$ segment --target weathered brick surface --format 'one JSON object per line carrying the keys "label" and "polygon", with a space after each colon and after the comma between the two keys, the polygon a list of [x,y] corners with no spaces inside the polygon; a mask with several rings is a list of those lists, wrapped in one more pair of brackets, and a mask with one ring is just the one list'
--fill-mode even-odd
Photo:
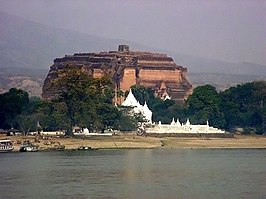
{"label": "weathered brick surface", "polygon": [[[111,75],[117,90],[120,90],[124,92],[129,89],[132,85],[139,84],[154,89],[156,95],[160,97],[164,97],[166,93],[170,95],[172,99],[178,102],[182,102],[191,92],[192,88],[186,77],[187,69],[181,66],[176,65],[173,59],[165,54],[148,52],[134,51],[130,51],[128,46],[124,47],[119,47],[119,51],[114,51],[94,53],[77,53],[73,55],[67,55],[64,57],[55,59],[45,80],[43,87],[42,97],[45,99],[50,99],[57,95],[57,89],[52,84],[52,82],[61,76],[62,71],[66,66],[79,68],[87,72],[95,78],[99,78],[107,74]],[[117,102],[121,102],[121,100],[117,100]]]}

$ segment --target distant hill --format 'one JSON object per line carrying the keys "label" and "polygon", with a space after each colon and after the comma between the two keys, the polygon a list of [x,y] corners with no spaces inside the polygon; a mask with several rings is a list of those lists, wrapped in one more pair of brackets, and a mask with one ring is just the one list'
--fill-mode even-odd
{"label": "distant hill", "polygon": [[265,81],[266,80],[266,76],[250,75],[239,75],[231,74],[213,73],[189,73],[188,76],[188,78],[190,82],[193,86],[194,88],[198,86],[201,86],[207,84],[213,85],[219,91],[221,91],[233,86],[234,86],[248,82],[264,80]]}
{"label": "distant hill", "polygon": [[63,56],[66,54],[72,54],[76,52],[84,52],[114,49],[120,43],[125,41],[120,40],[110,39],[80,33],[63,29],[55,28],[47,26],[26,20],[19,17],[8,15],[0,11],[0,68],[7,67],[13,67],[40,68],[48,68],[53,62],[54,58]]}
{"label": "distant hill", "polygon": [[[252,63],[233,63],[207,59],[199,57],[184,55],[174,52],[168,52],[163,50],[145,46],[134,42],[95,36],[64,29],[51,27],[0,12],[0,92],[4,92],[11,87],[16,86],[27,90],[33,95],[38,95],[41,91],[42,83],[47,73],[55,58],[64,56],[66,54],[72,54],[78,52],[93,52],[115,50],[119,44],[128,44],[132,50],[142,50],[155,51],[167,53],[174,58],[176,63],[184,66],[188,68],[190,79],[195,85],[209,82],[213,82],[217,84],[217,76],[213,75],[208,75],[208,81],[204,75],[206,74],[246,75],[253,78],[265,78],[266,74],[266,66]],[[230,85],[231,75],[224,83],[221,77],[219,81],[221,85]],[[200,83],[197,78],[201,76]],[[199,73],[201,75],[193,75]],[[250,81],[250,77],[246,80]],[[177,50],[182,51],[182,49]]]}
{"label": "distant hill", "polygon": [[239,63],[228,62],[216,60],[193,56],[189,56],[175,53],[176,52],[168,52],[171,56],[175,58],[176,63],[181,64],[179,65],[187,66],[189,70],[189,72],[194,73],[217,73],[221,74],[240,75],[251,75],[266,76],[266,65],[262,65],[254,63],[243,62]]}
{"label": "distant hill", "polygon": [[[94,36],[73,31],[51,27],[34,22],[26,20],[22,18],[10,15],[0,12],[0,92],[4,92],[13,86],[27,90],[32,95],[40,95],[43,82],[49,70],[49,66],[53,65],[53,60],[57,57],[61,57],[67,54],[72,54],[78,52],[93,52],[116,49],[119,44],[128,42],[121,40],[111,39]],[[132,47],[145,49],[146,48],[133,42],[129,43]]]}

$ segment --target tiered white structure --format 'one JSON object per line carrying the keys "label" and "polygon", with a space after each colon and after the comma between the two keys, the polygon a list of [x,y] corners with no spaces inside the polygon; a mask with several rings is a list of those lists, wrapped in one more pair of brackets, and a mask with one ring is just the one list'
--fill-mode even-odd
{"label": "tiered white structure", "polygon": [[145,104],[142,106],[136,99],[131,90],[131,88],[129,92],[129,93],[125,100],[122,104],[122,106],[133,107],[133,112],[135,113],[139,113],[143,115],[147,121],[148,123],[152,123],[152,112],[149,108],[145,100]]}
{"label": "tiered white structure", "polygon": [[[122,104],[122,106],[133,107],[133,112],[136,113],[140,113],[145,117],[149,124],[153,124],[149,126],[151,127],[145,127],[146,134],[147,133],[211,133],[209,134],[218,133],[226,133],[223,130],[210,126],[208,120],[207,123],[203,125],[193,125],[191,124],[189,119],[187,119],[187,120],[184,124],[180,123],[179,119],[174,120],[176,119],[173,118],[172,122],[169,124],[162,124],[160,120],[157,124],[152,123],[152,112],[148,107],[146,101],[143,106],[138,102],[130,89],[128,96]],[[168,98],[170,99],[169,95]]]}
{"label": "tiered white structure", "polygon": [[219,129],[214,127],[209,126],[208,120],[206,125],[192,125],[189,120],[188,118],[186,122],[187,123],[181,124],[178,118],[175,122],[174,118],[170,124],[161,124],[160,120],[159,123],[152,126],[153,127],[146,128],[146,133],[212,133],[210,134],[217,133],[225,133],[225,131]]}

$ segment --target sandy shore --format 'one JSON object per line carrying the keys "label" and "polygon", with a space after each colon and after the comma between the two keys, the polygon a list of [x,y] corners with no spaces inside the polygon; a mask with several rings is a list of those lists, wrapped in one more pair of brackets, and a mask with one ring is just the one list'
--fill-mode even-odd
{"label": "sandy shore", "polygon": [[[233,138],[200,138],[166,137],[162,138],[150,137],[139,136],[130,134],[132,135],[105,136],[100,136],[88,137],[84,139],[80,138],[62,138],[54,137],[51,139],[39,139],[36,143],[35,136],[29,136],[26,137],[22,136],[11,136],[7,139],[11,139],[15,148],[14,151],[18,151],[20,145],[19,143],[26,139],[31,141],[34,145],[35,144],[39,145],[39,150],[48,150],[55,147],[59,145],[64,145],[67,150],[77,149],[81,146],[89,146],[93,148],[102,149],[114,149],[137,148],[191,148],[222,148],[226,149],[235,148],[257,148],[266,149],[266,136],[251,136],[237,135]],[[2,135],[0,136],[1,140],[7,137]]]}

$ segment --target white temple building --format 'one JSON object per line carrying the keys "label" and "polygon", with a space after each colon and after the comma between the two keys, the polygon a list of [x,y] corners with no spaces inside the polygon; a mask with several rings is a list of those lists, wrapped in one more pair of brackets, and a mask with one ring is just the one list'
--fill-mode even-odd
{"label": "white temple building", "polygon": [[138,102],[133,94],[131,88],[129,92],[129,93],[126,98],[124,102],[123,101],[122,106],[133,107],[133,111],[134,113],[138,113],[142,114],[147,121],[148,123],[152,123],[152,112],[149,108],[145,100],[144,106],[142,105]]}
{"label": "white temple building", "polygon": [[[157,124],[153,123],[152,122],[152,112],[148,107],[148,106],[146,102],[143,106],[138,102],[130,89],[129,93],[125,100],[122,104],[122,106],[133,107],[133,112],[136,113],[140,113],[143,115],[150,125],[149,125],[145,127],[145,131],[147,134],[152,133],[183,133],[211,133],[209,134],[218,133],[226,133],[223,130],[210,126],[208,121],[204,124],[199,124],[195,125],[191,124],[189,119],[184,123],[183,124],[177,119],[173,118],[171,123],[169,124],[162,124],[160,120]],[[166,96],[167,99],[170,99],[170,97]]]}
{"label": "white temple building", "polygon": [[207,133],[211,134],[216,133],[224,133],[226,132],[222,130],[211,126],[209,126],[208,120],[207,123],[202,125],[202,124],[193,125],[191,124],[189,119],[187,119],[186,123],[182,124],[180,123],[179,119],[175,120],[174,117],[172,121],[170,124],[162,124],[159,120],[159,123],[157,124],[152,125],[152,126],[145,129],[147,134],[150,133]]}

